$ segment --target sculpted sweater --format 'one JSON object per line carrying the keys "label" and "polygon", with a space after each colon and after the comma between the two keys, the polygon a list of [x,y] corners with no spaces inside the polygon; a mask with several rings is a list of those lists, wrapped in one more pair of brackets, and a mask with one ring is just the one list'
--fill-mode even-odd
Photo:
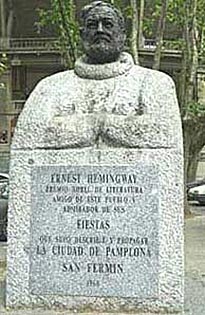
{"label": "sculpted sweater", "polygon": [[42,80],[31,94],[19,118],[12,144],[12,149],[57,149],[91,147],[99,148],[114,147],[141,148],[182,148],[181,124],[179,110],[173,81],[169,76],[161,72],[148,69],[134,65],[132,57],[127,53],[122,53],[118,61],[112,63],[95,65],[86,63],[86,57],[79,58],[75,65],[75,69],[58,73]]}

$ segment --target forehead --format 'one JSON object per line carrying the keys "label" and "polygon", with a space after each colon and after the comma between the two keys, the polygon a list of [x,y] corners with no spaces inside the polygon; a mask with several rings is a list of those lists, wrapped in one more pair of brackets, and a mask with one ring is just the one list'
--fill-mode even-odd
{"label": "forehead", "polygon": [[91,9],[87,16],[86,20],[91,19],[97,19],[97,20],[102,18],[105,19],[105,18],[114,20],[118,21],[118,17],[114,10],[111,8],[107,6],[101,6],[99,7],[98,7]]}

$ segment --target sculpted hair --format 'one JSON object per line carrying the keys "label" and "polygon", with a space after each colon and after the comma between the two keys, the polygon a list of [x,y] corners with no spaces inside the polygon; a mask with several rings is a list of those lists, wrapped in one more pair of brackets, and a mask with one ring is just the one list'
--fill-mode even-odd
{"label": "sculpted hair", "polygon": [[85,24],[85,20],[86,20],[90,12],[94,9],[98,7],[106,7],[114,12],[116,15],[117,16],[119,25],[122,31],[125,32],[125,21],[123,16],[121,12],[121,11],[111,4],[100,0],[96,1],[95,1],[90,4],[83,7],[80,13],[80,18],[82,26],[83,25]]}

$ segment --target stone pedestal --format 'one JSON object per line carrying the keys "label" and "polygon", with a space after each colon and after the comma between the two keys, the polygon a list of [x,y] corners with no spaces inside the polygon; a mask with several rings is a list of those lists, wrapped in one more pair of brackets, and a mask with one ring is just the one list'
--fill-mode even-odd
{"label": "stone pedestal", "polygon": [[84,147],[84,149],[54,150],[17,150],[12,152],[11,163],[11,192],[9,210],[9,230],[7,292],[7,307],[55,307],[64,308],[74,311],[143,311],[157,312],[161,310],[172,311],[182,310],[183,306],[183,192],[182,155],[174,149],[116,149],[99,150]]}

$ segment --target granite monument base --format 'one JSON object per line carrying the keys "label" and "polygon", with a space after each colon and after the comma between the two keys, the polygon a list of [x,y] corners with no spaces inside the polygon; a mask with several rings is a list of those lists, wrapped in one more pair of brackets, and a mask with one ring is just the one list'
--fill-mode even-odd
{"label": "granite monument base", "polygon": [[13,150],[11,159],[9,220],[8,239],[8,260],[6,301],[7,307],[16,308],[38,307],[66,309],[77,312],[86,311],[111,312],[146,311],[155,312],[164,311],[168,312],[181,311],[183,307],[183,191],[182,155],[173,149],[120,149],[98,150],[88,149],[50,150]]}

